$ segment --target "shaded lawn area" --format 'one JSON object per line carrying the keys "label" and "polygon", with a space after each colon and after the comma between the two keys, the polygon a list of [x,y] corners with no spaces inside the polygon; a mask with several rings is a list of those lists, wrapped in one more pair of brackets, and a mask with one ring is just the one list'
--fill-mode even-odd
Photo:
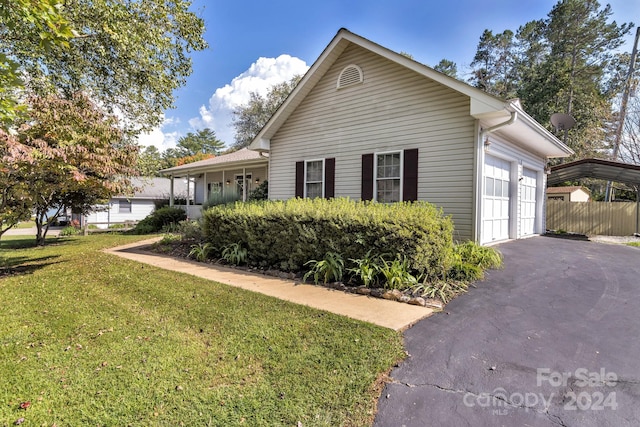
{"label": "shaded lawn area", "polygon": [[[290,426],[369,425],[372,421],[376,395],[375,380],[403,356],[401,334],[383,328],[186,275],[169,272],[102,253],[100,249],[139,240],[139,236],[99,235],[55,240],[43,249],[30,246],[33,237],[4,237],[0,247],[0,321],[0,425],[11,425],[22,417],[26,425],[205,425]],[[27,410],[19,407],[22,402],[31,402]]]}

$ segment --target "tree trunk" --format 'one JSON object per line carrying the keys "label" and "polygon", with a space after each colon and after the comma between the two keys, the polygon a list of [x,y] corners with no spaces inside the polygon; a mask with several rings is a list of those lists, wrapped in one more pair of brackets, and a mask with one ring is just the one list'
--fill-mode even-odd
{"label": "tree trunk", "polygon": [[40,211],[36,211],[36,231],[37,229],[36,238],[36,246],[44,246],[47,233],[49,229],[50,224],[58,217],[60,210],[53,216],[53,220],[46,215],[46,210]]}

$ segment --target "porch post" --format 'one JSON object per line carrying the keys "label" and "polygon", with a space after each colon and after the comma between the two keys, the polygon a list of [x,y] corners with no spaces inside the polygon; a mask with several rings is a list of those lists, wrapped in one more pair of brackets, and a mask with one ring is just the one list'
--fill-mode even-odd
{"label": "porch post", "polygon": [[187,181],[187,189],[186,206],[187,207],[186,209],[188,214],[189,209],[188,208],[189,204],[190,192],[190,175],[188,172],[186,177]]}
{"label": "porch post", "polygon": [[204,172],[203,175],[203,183],[204,181],[203,188],[203,203],[206,203],[208,199],[209,196],[207,188],[207,172]]}
{"label": "porch post", "polygon": [[225,179],[225,172],[226,171],[222,170],[222,184],[221,193],[221,197],[224,197],[225,193],[226,180]]}
{"label": "porch post", "polygon": [[172,207],[174,206],[174,175],[171,175],[170,178],[170,191],[169,206]]}
{"label": "porch post", "polygon": [[245,202],[246,202],[247,198],[247,185],[246,172],[246,168],[243,167],[243,188],[242,201]]}

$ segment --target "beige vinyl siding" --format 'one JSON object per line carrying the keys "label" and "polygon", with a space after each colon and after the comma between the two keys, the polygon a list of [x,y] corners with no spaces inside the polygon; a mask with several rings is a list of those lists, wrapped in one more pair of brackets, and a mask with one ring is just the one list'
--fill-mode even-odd
{"label": "beige vinyl siding", "polygon": [[[469,114],[470,102],[469,98],[414,72],[352,44],[342,54],[278,131],[271,139],[269,194],[271,199],[287,199],[295,196],[295,161],[336,157],[335,197],[361,198],[361,156],[366,153],[383,152],[414,148],[419,149],[418,199],[429,201],[444,208],[445,213],[452,215],[461,238],[471,238],[473,195],[474,143],[474,120]],[[336,90],[336,82],[341,71],[349,64],[355,64],[362,68],[365,82]]]}

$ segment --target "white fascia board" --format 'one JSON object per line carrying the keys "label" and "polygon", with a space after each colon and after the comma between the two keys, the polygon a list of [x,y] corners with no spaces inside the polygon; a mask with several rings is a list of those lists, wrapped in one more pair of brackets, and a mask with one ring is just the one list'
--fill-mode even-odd
{"label": "white fascia board", "polygon": [[257,138],[253,140],[253,142],[247,147],[251,150],[261,152],[269,152],[270,150],[270,139],[264,138]]}
{"label": "white fascia board", "polygon": [[519,121],[524,122],[529,128],[543,139],[549,147],[545,150],[549,153],[546,157],[567,157],[576,153],[573,150],[561,141],[554,135],[529,115],[523,110],[518,102],[510,102],[510,108],[518,112],[519,117]]}

